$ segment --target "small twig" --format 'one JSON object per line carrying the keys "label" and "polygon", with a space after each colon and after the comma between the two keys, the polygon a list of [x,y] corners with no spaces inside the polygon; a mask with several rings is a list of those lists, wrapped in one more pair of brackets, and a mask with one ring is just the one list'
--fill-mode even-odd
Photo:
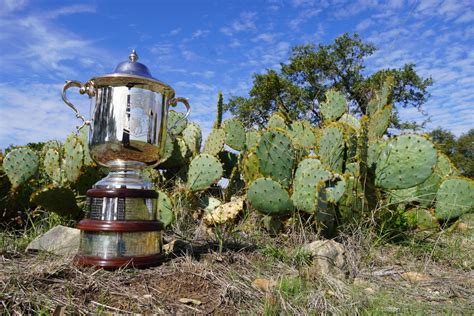
{"label": "small twig", "polygon": [[91,300],[90,302],[93,304],[106,308],[117,311],[130,314],[134,314],[131,312],[130,312],[117,308],[100,303]]}

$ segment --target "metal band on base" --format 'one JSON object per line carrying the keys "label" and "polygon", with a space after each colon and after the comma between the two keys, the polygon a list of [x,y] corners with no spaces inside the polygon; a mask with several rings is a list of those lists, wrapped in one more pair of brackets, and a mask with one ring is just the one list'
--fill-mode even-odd
{"label": "metal band on base", "polygon": [[99,268],[103,268],[108,270],[112,270],[126,267],[129,268],[145,268],[155,266],[163,262],[167,255],[161,254],[157,254],[155,255],[143,256],[123,257],[109,258],[105,259],[100,257],[88,256],[76,255],[74,258],[74,264],[77,266],[89,266]]}
{"label": "metal band on base", "polygon": [[100,220],[82,219],[77,226],[77,228],[83,231],[88,231],[129,232],[155,231],[159,231],[163,230],[163,226],[161,222],[154,220],[156,221],[106,221]]}

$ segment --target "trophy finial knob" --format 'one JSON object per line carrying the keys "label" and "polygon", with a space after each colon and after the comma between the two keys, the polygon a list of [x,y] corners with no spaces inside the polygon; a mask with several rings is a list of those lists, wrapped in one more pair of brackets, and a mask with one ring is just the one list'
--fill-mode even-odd
{"label": "trophy finial knob", "polygon": [[139,58],[137,54],[135,49],[134,48],[129,56],[130,61],[132,62],[136,62],[138,59]]}

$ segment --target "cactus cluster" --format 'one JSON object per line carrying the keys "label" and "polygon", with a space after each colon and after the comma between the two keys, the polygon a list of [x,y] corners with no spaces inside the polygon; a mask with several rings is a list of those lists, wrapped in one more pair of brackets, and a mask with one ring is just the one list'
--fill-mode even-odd
{"label": "cactus cluster", "polygon": [[3,162],[4,169],[12,185],[13,191],[28,184],[29,178],[36,181],[30,186],[36,188],[30,197],[30,202],[35,205],[40,205],[45,209],[59,214],[74,217],[80,216],[81,210],[81,199],[76,197],[85,195],[85,190],[98,179],[97,170],[90,172],[89,168],[95,168],[87,148],[87,128],[82,128],[78,134],[74,133],[68,136],[63,145],[57,141],[49,141],[45,143],[41,150],[34,150],[26,147],[13,149],[7,154]]}
{"label": "cactus cluster", "polygon": [[[179,203],[165,193],[178,186],[193,202],[188,205],[201,209],[205,224],[216,225],[235,219],[244,205],[263,214],[262,221],[272,232],[296,211],[331,236],[339,223],[351,222],[368,214],[370,209],[382,207],[399,211],[410,224],[419,227],[434,227],[441,221],[451,220],[474,209],[474,181],[462,177],[446,156],[437,151],[432,142],[424,136],[416,134],[386,135],[392,119],[391,97],[394,78],[388,78],[373,94],[367,106],[367,114],[359,117],[349,113],[348,103],[343,93],[333,90],[327,91],[324,102],[319,105],[322,121],[318,127],[305,120],[291,120],[282,107],[270,117],[266,128],[246,130],[240,121],[233,118],[223,121],[223,96],[219,94],[216,119],[202,149],[202,133],[199,124],[182,120],[183,114],[170,110],[168,118],[168,134],[160,154],[160,162],[157,168],[144,171],[144,176],[155,184],[159,193],[158,206],[161,221],[169,226],[176,217],[174,211]],[[41,173],[43,178],[41,187],[31,197],[32,201],[62,215],[70,210],[78,210],[77,196],[81,187],[87,188],[83,181],[89,178],[93,164],[87,149],[87,134],[84,129],[80,134],[69,136],[64,144],[55,141],[47,142],[40,153],[28,148],[17,148],[8,153],[3,161],[3,167],[15,190]],[[225,202],[234,201],[237,194],[239,201],[238,206],[230,206]],[[224,177],[228,187],[222,188],[216,184]],[[61,196],[61,203],[55,201],[54,196]]]}

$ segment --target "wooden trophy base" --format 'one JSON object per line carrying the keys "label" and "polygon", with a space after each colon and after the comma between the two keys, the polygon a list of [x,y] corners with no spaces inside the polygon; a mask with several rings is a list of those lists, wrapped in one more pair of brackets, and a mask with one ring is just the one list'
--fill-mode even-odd
{"label": "wooden trophy base", "polygon": [[[144,201],[156,200],[157,192],[150,190],[118,188],[120,189],[92,189],[87,192],[89,200],[89,210],[86,214],[86,218],[80,221],[77,226],[81,231],[81,242],[79,252],[74,259],[74,265],[79,266],[88,266],[110,270],[122,268],[145,268],[158,265],[166,259],[161,248],[161,233],[163,229],[162,223],[156,220],[156,212],[143,211],[143,205],[153,205],[154,203],[144,204]],[[110,204],[98,204],[93,201],[97,201]],[[113,218],[113,220],[106,220],[106,218]],[[136,211],[141,209],[142,213]],[[131,216],[135,220],[130,220]],[[110,213],[112,209],[114,213]]]}

